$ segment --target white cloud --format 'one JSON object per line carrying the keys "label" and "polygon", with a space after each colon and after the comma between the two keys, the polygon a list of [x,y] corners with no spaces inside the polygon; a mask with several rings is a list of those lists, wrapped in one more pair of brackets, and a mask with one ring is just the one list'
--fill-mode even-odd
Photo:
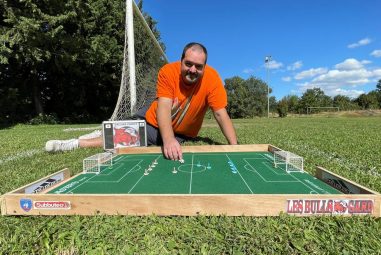
{"label": "white cloud", "polygon": [[327,68],[311,68],[311,69],[304,71],[303,71],[299,73],[294,76],[295,79],[298,80],[309,78],[311,78],[317,75],[323,74],[327,72],[328,71]]}
{"label": "white cloud", "polygon": [[272,60],[270,61],[266,64],[264,65],[266,69],[268,64],[268,68],[271,69],[278,69],[282,67],[283,65],[283,63],[275,61],[276,60]]}
{"label": "white cloud", "polygon": [[246,74],[250,74],[254,73],[254,69],[248,68],[247,68],[242,71],[242,72]]}
{"label": "white cloud", "polygon": [[308,82],[298,84],[298,85],[302,94],[308,89],[315,88],[319,88],[323,90],[326,95],[330,96],[334,96],[339,94],[347,96],[353,98],[355,98],[364,93],[366,93],[360,88],[363,86],[371,82],[374,82],[381,78],[381,68],[370,70],[365,69],[363,63],[369,61],[358,61],[351,58],[349,62],[348,59],[343,62],[338,64],[335,67],[338,69],[330,70],[326,73],[320,75]]}
{"label": "white cloud", "polygon": [[286,82],[290,82],[291,81],[291,77],[282,77],[282,80]]}
{"label": "white cloud", "polygon": [[326,94],[330,96],[334,96],[338,95],[347,96],[351,98],[356,98],[360,96],[360,95],[365,93],[365,91],[361,90],[348,90],[340,88],[338,88],[332,91],[327,91],[327,93]]}
{"label": "white cloud", "polygon": [[349,58],[340,63],[335,65],[335,68],[339,70],[354,70],[361,69],[364,67],[363,64],[367,64],[370,62],[368,61],[361,61],[361,62],[353,58]]}
{"label": "white cloud", "polygon": [[375,50],[369,55],[376,57],[376,58],[381,57],[381,50]]}
{"label": "white cloud", "polygon": [[300,69],[303,65],[302,61],[297,61],[287,67],[287,70],[291,70],[291,71],[295,70]]}
{"label": "white cloud", "polygon": [[353,43],[347,46],[349,48],[355,48],[366,45],[370,43],[371,43],[372,40],[368,38],[363,38],[365,39],[362,39],[355,43]]}

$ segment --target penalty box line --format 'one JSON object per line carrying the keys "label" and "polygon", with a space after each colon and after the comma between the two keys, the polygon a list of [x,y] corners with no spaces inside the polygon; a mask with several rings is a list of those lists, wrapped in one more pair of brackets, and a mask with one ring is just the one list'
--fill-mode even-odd
{"label": "penalty box line", "polygon": [[[133,190],[140,182],[143,178],[145,176],[143,172],[143,174],[141,176],[131,188],[128,192],[129,195]],[[154,160],[155,162],[155,160],[157,161],[161,156],[162,155],[158,155]]]}
{"label": "penalty box line", "polygon": [[[246,161],[246,165],[244,166],[246,170],[256,173],[265,183],[294,183],[299,181],[274,181],[268,180],[262,176],[258,170],[255,167],[245,160]],[[267,162],[262,162],[263,164],[271,170],[273,170],[268,166],[266,164]],[[282,174],[280,175],[288,176],[288,174]],[[275,174],[279,175],[278,173],[274,172]],[[249,166],[252,169],[248,169]]]}
{"label": "penalty box line", "polygon": [[[297,181],[283,181],[286,182],[298,182],[300,183],[312,191],[317,193],[318,194],[319,194],[318,191],[317,192],[314,188],[310,187],[314,185],[311,184],[307,185],[307,184],[291,173],[287,173],[283,175],[288,175],[292,177],[292,178],[296,180]],[[325,194],[329,194],[326,190],[322,189],[320,187],[317,189],[324,191]],[[269,166],[265,163],[263,164],[271,170],[272,170],[272,167]],[[301,172],[301,174],[305,174],[307,175],[309,174],[305,172]],[[267,181],[270,182],[283,182],[281,181]]]}
{"label": "penalty box line", "polygon": [[[253,192],[248,184],[241,174],[239,170],[237,168],[237,172],[248,189],[253,195],[255,193]],[[233,162],[228,155],[229,154],[225,154],[229,161]]]}

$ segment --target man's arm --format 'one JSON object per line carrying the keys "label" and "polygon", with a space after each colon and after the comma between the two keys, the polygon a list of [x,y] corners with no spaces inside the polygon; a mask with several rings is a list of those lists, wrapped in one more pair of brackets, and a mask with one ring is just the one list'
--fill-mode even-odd
{"label": "man's arm", "polygon": [[157,120],[160,132],[163,142],[163,152],[166,158],[173,160],[178,160],[182,159],[182,152],[181,147],[179,143],[176,139],[173,130],[172,126],[171,113],[172,103],[172,99],[168,98],[160,97],[158,100],[158,105],[156,114],[157,116]]}
{"label": "man's arm", "polygon": [[216,111],[213,111],[214,116],[219,125],[220,128],[222,132],[226,138],[229,144],[234,145],[238,144],[237,143],[237,139],[234,127],[230,118],[225,108],[223,108]]}

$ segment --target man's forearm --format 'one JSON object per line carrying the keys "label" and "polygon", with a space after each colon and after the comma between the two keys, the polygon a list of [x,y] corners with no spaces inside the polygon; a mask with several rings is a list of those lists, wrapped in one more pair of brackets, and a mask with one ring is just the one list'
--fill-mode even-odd
{"label": "man's forearm", "polygon": [[232,122],[226,111],[226,109],[221,109],[215,112],[214,111],[214,116],[219,125],[221,130],[228,142],[230,144],[234,145],[238,143],[236,133]]}
{"label": "man's forearm", "polygon": [[161,136],[162,136],[163,142],[169,139],[174,137],[174,133],[172,128],[172,124],[170,116],[170,110],[171,108],[164,104],[157,108],[157,120]]}
{"label": "man's forearm", "polygon": [[172,100],[167,98],[159,98],[157,112],[156,111],[158,124],[163,143],[163,152],[166,158],[173,160],[182,160],[182,152],[181,147],[178,141],[176,140],[172,126],[171,114]]}

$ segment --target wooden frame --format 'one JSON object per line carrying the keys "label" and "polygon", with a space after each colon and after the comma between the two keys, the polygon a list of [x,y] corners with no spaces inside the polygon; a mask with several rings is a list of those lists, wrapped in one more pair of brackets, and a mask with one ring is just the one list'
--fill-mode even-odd
{"label": "wooden frame", "polygon": [[[298,216],[325,215],[371,215],[380,218],[381,204],[381,195],[378,193],[333,173],[321,167],[317,167],[316,177],[326,182],[352,194],[237,194],[191,194],[187,195],[179,194],[53,194],[46,194],[50,189],[69,180],[69,169],[64,169],[37,181],[5,194],[1,198],[1,215],[93,215],[97,214],[118,215],[185,215],[189,216],[196,215],[263,216],[276,216],[282,213],[286,213]],[[268,151],[272,152],[280,149],[270,144],[257,144],[253,145],[218,145],[196,146],[182,146],[183,152],[229,152]],[[150,153],[161,152],[161,147],[135,147],[131,148],[121,149],[116,153],[124,154],[131,153]],[[39,192],[31,194],[31,190]]]}

